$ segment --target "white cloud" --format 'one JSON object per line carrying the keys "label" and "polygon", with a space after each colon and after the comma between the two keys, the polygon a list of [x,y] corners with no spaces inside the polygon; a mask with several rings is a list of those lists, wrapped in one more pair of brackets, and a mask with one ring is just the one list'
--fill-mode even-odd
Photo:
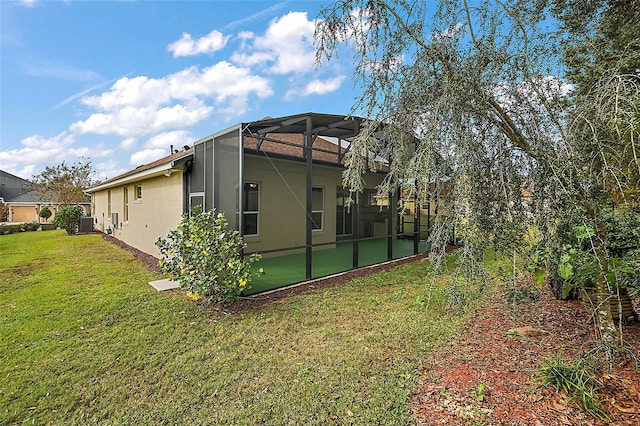
{"label": "white cloud", "polygon": [[70,126],[71,131],[79,133],[88,133],[106,135],[113,134],[126,137],[142,136],[175,127],[183,127],[193,125],[211,115],[213,108],[205,105],[201,101],[196,101],[185,105],[179,104],[166,107],[151,106],[142,108],[124,107],[109,114],[99,113],[93,114],[83,121],[78,121]]}
{"label": "white cloud", "polygon": [[[215,111],[228,111],[232,104],[235,109],[235,116],[244,113],[249,107],[249,99],[254,96],[263,99],[273,95],[270,81],[260,76],[252,74],[248,68],[238,67],[224,60],[204,69],[193,66],[161,78],[153,78],[142,76],[132,78],[124,77],[115,82],[109,90],[99,95],[86,97],[81,101],[86,105],[98,110],[86,119],[73,123],[70,127],[71,132],[101,134],[115,134],[126,138],[147,135],[178,127],[182,128],[195,124],[208,117]],[[212,100],[213,105],[206,104],[207,100]]]}
{"label": "white cloud", "polygon": [[284,97],[285,100],[293,100],[297,97],[303,97],[311,95],[321,95],[338,90],[346,78],[343,74],[326,80],[315,79],[309,82],[303,88],[293,88],[287,91]]}
{"label": "white cloud", "polygon": [[324,81],[320,80],[313,80],[306,85],[301,94],[304,96],[315,94],[320,94],[320,95],[332,92],[338,89],[342,84],[345,79],[345,75],[341,75]]}
{"label": "white cloud", "polygon": [[132,78],[124,77],[116,81],[110,89],[110,90],[100,95],[86,97],[81,100],[83,104],[105,111],[109,111],[116,110],[124,106],[131,107],[144,107],[150,105],[159,105],[170,101],[170,94],[167,86],[163,79],[155,79],[144,76],[140,76]]}
{"label": "white cloud", "polygon": [[118,80],[117,78],[112,80],[103,82],[95,85],[79,92],[69,96],[53,106],[53,109],[58,108],[78,99],[82,98],[89,93],[103,86],[105,86]]}
{"label": "white cloud", "polygon": [[39,0],[18,0],[18,3],[23,6],[28,7],[34,7],[38,1]]}
{"label": "white cloud", "polygon": [[97,180],[102,181],[107,180],[108,178],[116,176],[128,171],[128,168],[123,168],[121,163],[113,159],[108,159],[108,160],[95,163],[95,167],[98,172]]}
{"label": "white cloud", "polygon": [[131,149],[137,143],[137,139],[135,138],[126,138],[120,142],[119,147],[123,149]]}
{"label": "white cloud", "polygon": [[136,166],[147,164],[165,156],[170,154],[168,149],[154,148],[149,149],[144,149],[135,153],[131,155],[130,160],[130,164]]}
{"label": "white cloud", "polygon": [[179,130],[177,131],[163,132],[148,139],[144,146],[147,148],[165,148],[165,150],[168,154],[169,147],[173,145],[175,149],[181,149],[185,145],[190,145],[194,139],[190,132],[183,130]]}
{"label": "white cloud", "polygon": [[270,72],[277,74],[284,74],[294,72],[306,72],[313,69],[315,61],[315,50],[313,44],[313,38],[315,30],[315,22],[307,20],[307,12],[292,12],[272,21],[263,36],[250,37],[250,33],[243,33],[242,38],[245,43],[243,51],[233,54],[231,59],[236,63],[245,66],[253,66],[260,63],[267,65]]}
{"label": "white cloud", "polygon": [[168,45],[167,50],[173,53],[173,57],[192,56],[200,54],[206,54],[215,52],[224,48],[231,36],[224,36],[221,32],[214,30],[207,35],[193,41],[191,34],[183,33],[180,39]]}
{"label": "white cloud", "polygon": [[0,162],[4,171],[27,178],[45,167],[41,165],[53,165],[65,161],[74,161],[81,158],[103,158],[113,154],[113,150],[102,146],[91,147],[87,146],[74,146],[76,140],[74,134],[64,131],[54,137],[48,138],[38,135],[29,136],[21,141],[22,148],[0,151]]}

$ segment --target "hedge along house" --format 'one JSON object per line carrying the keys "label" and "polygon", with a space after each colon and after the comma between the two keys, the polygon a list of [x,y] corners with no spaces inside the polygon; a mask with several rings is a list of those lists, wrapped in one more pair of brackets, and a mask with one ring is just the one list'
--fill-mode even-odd
{"label": "hedge along house", "polygon": [[[176,227],[181,214],[198,205],[205,210],[215,209],[225,215],[231,226],[239,231],[247,244],[245,254],[258,252],[263,259],[255,265],[264,269],[266,274],[254,279],[251,294],[424,252],[427,246],[420,238],[425,236],[424,215],[420,206],[407,214],[399,211],[400,193],[377,197],[377,187],[386,176],[386,165],[379,161],[376,173],[369,172],[364,176],[365,190],[360,194],[351,194],[356,202],[348,208],[349,192],[342,187],[342,175],[350,140],[359,133],[362,119],[326,114],[308,113],[239,124],[196,141],[191,149],[174,154],[110,180],[89,190],[93,196],[96,227],[150,254],[158,255],[154,241]],[[384,143],[384,135],[381,131],[379,143]]]}

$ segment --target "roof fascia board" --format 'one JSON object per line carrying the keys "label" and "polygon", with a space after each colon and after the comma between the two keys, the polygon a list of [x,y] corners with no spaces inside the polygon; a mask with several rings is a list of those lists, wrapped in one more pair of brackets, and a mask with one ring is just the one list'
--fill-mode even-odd
{"label": "roof fascia board", "polygon": [[149,176],[152,175],[167,171],[172,169],[174,165],[174,161],[171,161],[141,172],[128,176],[122,178],[111,182],[93,187],[84,191],[87,193],[91,193],[110,188],[118,186],[147,177],[151,177]]}

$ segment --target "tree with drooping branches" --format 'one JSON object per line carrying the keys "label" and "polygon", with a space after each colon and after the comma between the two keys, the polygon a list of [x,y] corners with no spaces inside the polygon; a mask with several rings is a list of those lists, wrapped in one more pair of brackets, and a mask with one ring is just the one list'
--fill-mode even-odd
{"label": "tree with drooping branches", "polygon": [[[355,80],[363,89],[353,108],[372,120],[353,141],[342,183],[353,191],[362,191],[362,172],[368,168],[367,159],[381,156],[389,161],[389,171],[379,189],[384,195],[410,182],[421,204],[438,195],[444,182],[452,188],[447,214],[438,214],[430,237],[433,247],[443,247],[453,227],[465,244],[458,258],[458,268],[451,287],[452,300],[464,302],[465,290],[484,287],[483,258],[489,245],[506,254],[523,249],[522,238],[532,227],[541,233],[540,241],[552,259],[545,266],[551,279],[557,274],[557,262],[553,261],[566,237],[579,226],[590,230],[587,249],[596,259],[594,274],[597,332],[601,342],[613,344],[621,340],[621,329],[615,326],[609,300],[616,295],[616,283],[611,281],[604,217],[612,199],[612,186],[621,197],[638,190],[638,180],[626,179],[624,169],[640,170],[638,158],[640,87],[637,74],[614,68],[594,78],[593,84],[576,96],[574,84],[564,76],[566,53],[564,49],[571,34],[552,18],[558,14],[554,2],[443,0],[434,3],[420,1],[344,0],[323,9],[316,33],[317,59],[321,62],[350,51],[355,61]],[[372,135],[385,123],[390,142],[382,145]],[[405,137],[406,133],[417,135],[417,140]]]}

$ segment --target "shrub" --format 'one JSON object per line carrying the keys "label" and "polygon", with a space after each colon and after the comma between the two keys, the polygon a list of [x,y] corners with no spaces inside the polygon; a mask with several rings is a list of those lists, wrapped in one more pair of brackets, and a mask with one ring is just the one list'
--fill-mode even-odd
{"label": "shrub", "polygon": [[64,228],[69,235],[76,233],[78,229],[80,219],[84,216],[84,210],[79,206],[67,206],[58,210],[54,218],[54,223],[57,227]]}
{"label": "shrub", "polygon": [[170,274],[170,278],[177,280],[182,288],[188,291],[187,296],[194,300],[202,298],[207,301],[224,304],[232,302],[245,290],[249,289],[252,276],[251,265],[260,258],[256,253],[243,258],[242,251],[246,246],[238,231],[230,229],[227,220],[221,212],[216,214],[214,210],[203,212],[197,207],[193,209],[191,217],[184,215],[177,229],[171,231],[166,238],[160,238],[155,242],[161,253],[160,265],[163,272]]}
{"label": "shrub", "polygon": [[36,231],[40,228],[40,224],[36,222],[27,222],[27,223],[0,225],[0,235],[12,234],[13,233],[32,231]]}
{"label": "shrub", "polygon": [[47,220],[52,216],[52,213],[48,206],[44,206],[40,211],[39,216],[44,219]]}
{"label": "shrub", "polygon": [[8,221],[9,211],[9,206],[6,204],[2,202],[0,202],[0,222],[4,222]]}
{"label": "shrub", "polygon": [[525,279],[506,289],[502,299],[506,302],[513,304],[521,304],[539,301],[541,295],[540,288],[533,279]]}

